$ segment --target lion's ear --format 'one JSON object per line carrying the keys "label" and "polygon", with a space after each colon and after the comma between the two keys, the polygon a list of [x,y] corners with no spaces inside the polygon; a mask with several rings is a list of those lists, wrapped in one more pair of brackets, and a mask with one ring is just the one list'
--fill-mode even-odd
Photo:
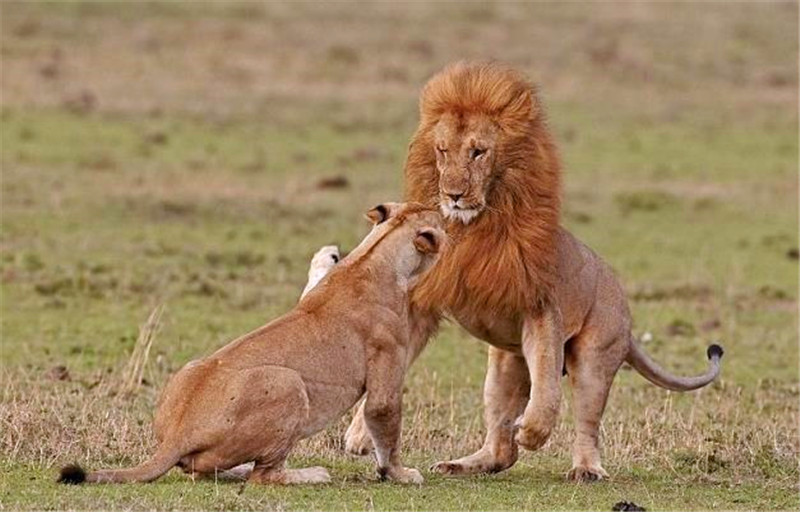
{"label": "lion's ear", "polygon": [[539,113],[539,109],[534,98],[533,91],[528,88],[522,92],[510,102],[508,104],[503,111],[503,117],[514,120],[518,122],[525,122],[536,118]]}
{"label": "lion's ear", "polygon": [[389,214],[389,209],[383,204],[379,204],[368,211],[365,215],[366,219],[371,222],[375,225],[379,224],[383,222],[388,218]]}
{"label": "lion's ear", "polygon": [[415,248],[420,252],[424,254],[430,254],[437,253],[440,247],[441,235],[436,229],[430,227],[426,227],[417,231],[414,241]]}

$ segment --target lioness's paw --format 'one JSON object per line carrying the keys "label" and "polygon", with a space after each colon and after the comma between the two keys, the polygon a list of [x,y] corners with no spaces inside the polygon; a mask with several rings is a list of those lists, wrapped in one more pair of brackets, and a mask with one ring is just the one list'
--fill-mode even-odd
{"label": "lioness's paw", "polygon": [[379,470],[379,474],[382,478],[386,478],[392,481],[404,484],[416,484],[418,485],[423,483],[424,479],[422,475],[417,469],[411,468],[394,468],[396,469],[384,470]]}
{"label": "lioness's paw", "polygon": [[338,262],[340,258],[338,247],[332,245],[330,246],[325,246],[318,250],[312,258],[308,273],[308,281],[301,295],[301,298],[311,291],[328,273]]}
{"label": "lioness's paw", "polygon": [[356,416],[356,417],[348,428],[345,434],[345,448],[346,452],[354,455],[363,456],[369,455],[373,449],[373,445],[372,440],[366,428],[363,417]]}
{"label": "lioness's paw", "polygon": [[599,481],[609,476],[605,470],[600,465],[592,467],[584,466],[577,466],[572,468],[566,475],[567,480],[578,482],[594,482]]}
{"label": "lioness's paw", "polygon": [[334,245],[324,246],[317,251],[312,258],[310,268],[326,271],[333,267],[340,259],[340,255],[338,247]]}
{"label": "lioness's paw", "polygon": [[300,469],[297,470],[295,483],[305,483],[309,484],[328,483],[332,480],[326,468],[317,466],[318,467],[312,467]]}
{"label": "lioness's paw", "polygon": [[515,424],[516,431],[515,440],[520,446],[530,451],[534,451],[542,447],[550,437],[553,427],[549,425],[543,425],[539,422],[533,421],[526,422],[524,417],[520,417]]}
{"label": "lioness's paw", "polygon": [[329,473],[325,468],[319,466],[297,469],[287,469],[275,470],[265,469],[260,471],[256,469],[251,476],[250,480],[258,483],[291,485],[298,484],[316,484],[329,483],[331,480]]}

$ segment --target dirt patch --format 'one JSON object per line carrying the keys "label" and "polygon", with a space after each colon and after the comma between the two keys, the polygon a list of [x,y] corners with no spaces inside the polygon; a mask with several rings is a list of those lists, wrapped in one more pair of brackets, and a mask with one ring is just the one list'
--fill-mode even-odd
{"label": "dirt patch", "polygon": [[656,301],[677,300],[704,301],[709,299],[713,296],[713,291],[710,287],[703,285],[682,284],[674,287],[646,286],[635,290],[630,296],[633,301]]}
{"label": "dirt patch", "polygon": [[210,252],[206,253],[205,258],[206,262],[215,267],[231,267],[229,268],[241,267],[250,268],[262,266],[266,259],[264,255],[259,253],[243,250],[244,251],[226,252]]}
{"label": "dirt patch", "polygon": [[624,215],[628,215],[637,212],[654,212],[666,209],[677,205],[679,201],[677,197],[672,194],[661,191],[639,191],[637,192],[621,192],[615,195],[614,199],[620,211]]}
{"label": "dirt patch", "polygon": [[666,326],[665,333],[670,336],[680,336],[684,337],[693,336],[696,332],[694,325],[690,322],[686,320],[682,319],[676,319]]}
{"label": "dirt patch", "polygon": [[49,369],[45,374],[45,378],[49,380],[60,381],[70,381],[71,377],[69,371],[67,367],[63,365],[58,365]]}
{"label": "dirt patch", "polygon": [[340,176],[332,176],[323,178],[318,181],[316,185],[316,189],[345,189],[350,187],[350,183],[348,179],[344,176],[338,175]]}

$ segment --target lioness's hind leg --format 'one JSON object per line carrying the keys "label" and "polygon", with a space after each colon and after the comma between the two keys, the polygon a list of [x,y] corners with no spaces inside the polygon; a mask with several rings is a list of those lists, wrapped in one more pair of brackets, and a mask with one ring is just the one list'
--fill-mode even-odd
{"label": "lioness's hind leg", "polygon": [[603,413],[613,379],[624,358],[624,341],[615,337],[610,343],[598,333],[585,333],[573,341],[566,355],[566,364],[569,381],[572,388],[572,402],[575,430],[572,467],[566,476],[571,481],[596,481],[609,476],[601,465],[599,438],[599,430]]}

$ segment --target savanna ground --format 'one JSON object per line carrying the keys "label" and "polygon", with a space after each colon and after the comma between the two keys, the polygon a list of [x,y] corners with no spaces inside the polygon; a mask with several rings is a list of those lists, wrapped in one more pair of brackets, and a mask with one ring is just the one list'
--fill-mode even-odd
{"label": "savanna ground", "polygon": [[[2,7],[2,401],[0,407],[0,509],[609,509],[616,501],[629,500],[651,509],[798,509],[798,356],[797,327],[798,227],[797,8],[796,4],[615,4],[393,5],[51,4],[5,2]],[[361,213],[378,201],[400,198],[405,147],[416,123],[416,96],[425,80],[447,62],[464,57],[498,57],[520,66],[539,83],[566,163],[564,223],[616,267],[631,297],[637,334],[653,333],[646,349],[668,368],[687,375],[704,369],[707,342],[719,338],[726,349],[721,380],[698,393],[676,394],[654,387],[630,370],[619,372],[602,430],[609,481],[591,485],[566,483],[572,418],[565,402],[560,427],[542,451],[525,454],[512,470],[496,475],[449,480],[426,471],[423,487],[377,483],[371,461],[342,453],[346,418],[299,448],[290,463],[329,466],[334,483],[318,487],[274,488],[189,480],[177,471],[150,485],[67,487],[53,483],[59,465],[77,460],[91,468],[137,464],[153,449],[149,424],[157,394],[171,371],[291,308],[303,286],[308,260],[318,246],[333,242],[350,249],[367,230]],[[448,324],[416,364],[407,382],[404,441],[408,462],[425,470],[434,461],[470,453],[482,442],[481,392],[486,346]]]}

